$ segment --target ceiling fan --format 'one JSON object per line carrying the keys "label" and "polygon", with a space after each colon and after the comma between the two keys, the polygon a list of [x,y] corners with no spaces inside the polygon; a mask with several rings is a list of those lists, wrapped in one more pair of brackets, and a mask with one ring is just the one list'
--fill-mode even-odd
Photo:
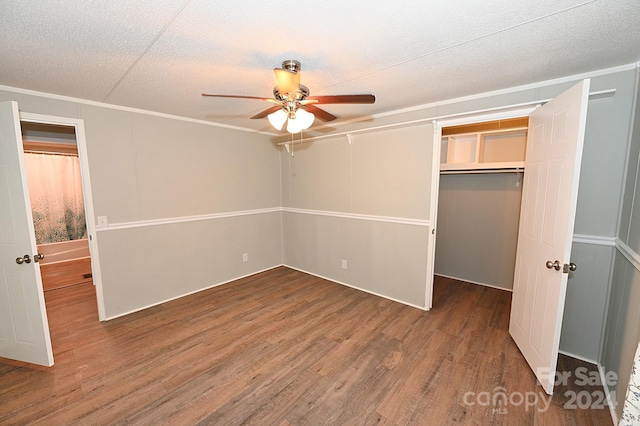
{"label": "ceiling fan", "polygon": [[202,96],[211,97],[250,99],[260,100],[276,104],[250,118],[253,119],[268,118],[270,122],[277,130],[281,130],[287,121],[287,132],[292,133],[297,133],[310,127],[316,117],[324,122],[335,120],[336,116],[316,106],[320,104],[374,104],[375,96],[371,94],[335,95],[309,97],[310,93],[309,89],[300,83],[300,75],[301,65],[299,61],[293,60],[287,60],[282,63],[282,68],[274,68],[277,84],[273,90],[273,98],[237,95],[227,95],[202,93]]}

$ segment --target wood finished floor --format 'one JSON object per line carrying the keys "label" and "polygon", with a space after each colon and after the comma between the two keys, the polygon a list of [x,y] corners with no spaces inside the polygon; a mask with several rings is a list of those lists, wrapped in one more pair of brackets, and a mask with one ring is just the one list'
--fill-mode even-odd
{"label": "wood finished floor", "polygon": [[[558,387],[546,411],[546,396],[508,334],[510,296],[508,292],[436,277],[433,310],[426,312],[282,267],[101,324],[98,320],[93,285],[87,284],[47,292],[46,297],[56,365],[50,368],[23,365],[0,359],[0,424],[172,424],[344,425],[348,424],[417,425],[469,424],[542,425],[611,425],[609,409],[566,409],[562,406],[572,400],[563,394],[571,388],[596,394],[598,387],[578,387],[570,380],[567,386]],[[583,363],[561,356],[559,368],[572,372]],[[527,409],[518,395],[539,398],[538,404]],[[503,392],[508,396],[506,405],[492,404],[490,398]]]}

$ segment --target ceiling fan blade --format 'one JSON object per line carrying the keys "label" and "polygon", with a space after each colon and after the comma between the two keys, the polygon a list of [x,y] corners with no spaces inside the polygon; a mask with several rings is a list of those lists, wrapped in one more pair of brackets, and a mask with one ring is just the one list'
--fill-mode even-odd
{"label": "ceiling fan blade", "polygon": [[328,113],[328,112],[313,105],[309,104],[310,105],[306,105],[303,107],[309,111],[309,112],[314,114],[316,118],[320,119],[322,121],[331,121],[336,119],[337,117],[332,114]]}
{"label": "ceiling fan blade", "polygon": [[274,68],[274,72],[276,77],[277,82],[277,86],[278,92],[282,94],[293,93],[297,92],[300,88],[300,74],[297,72],[293,72],[283,69],[278,68]]}
{"label": "ceiling fan blade", "polygon": [[282,109],[282,105],[275,105],[249,118],[254,119],[259,119],[267,117],[268,115],[281,109]]}
{"label": "ceiling fan blade", "polygon": [[210,94],[206,93],[202,93],[203,98],[204,97],[214,97],[229,98],[250,99],[262,100],[266,101],[270,100],[270,98],[258,97],[253,96],[235,95]]}
{"label": "ceiling fan blade", "polygon": [[280,101],[273,98],[257,97],[253,96],[237,95],[230,95],[214,94],[202,93],[203,98],[204,97],[211,97],[230,98],[247,99],[251,99],[260,100],[268,102],[275,103],[279,105],[281,103]]}
{"label": "ceiling fan blade", "polygon": [[313,96],[313,97],[304,99],[302,103],[327,104],[371,104],[375,103],[375,96],[371,94],[358,94],[354,95],[340,95],[318,96]]}

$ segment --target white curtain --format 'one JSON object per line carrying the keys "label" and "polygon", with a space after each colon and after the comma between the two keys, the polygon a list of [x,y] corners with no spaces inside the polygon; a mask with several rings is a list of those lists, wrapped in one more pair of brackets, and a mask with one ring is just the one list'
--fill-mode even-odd
{"label": "white curtain", "polygon": [[51,243],[84,238],[86,231],[86,227],[79,161],[77,156],[30,153],[24,155],[37,244]]}
{"label": "white curtain", "polygon": [[626,399],[623,408],[623,413],[618,426],[636,426],[640,425],[640,343],[639,343],[632,366],[632,370],[629,383],[627,390]]}

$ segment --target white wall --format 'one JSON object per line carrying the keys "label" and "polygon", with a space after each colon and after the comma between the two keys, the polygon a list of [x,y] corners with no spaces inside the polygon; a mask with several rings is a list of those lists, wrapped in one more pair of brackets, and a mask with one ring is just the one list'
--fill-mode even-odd
{"label": "white wall", "polygon": [[617,417],[621,414],[634,356],[640,337],[640,177],[638,173],[640,158],[640,87],[638,83],[640,76],[636,69],[635,106],[633,125],[626,128],[629,142],[624,191],[618,233],[618,237],[615,241],[614,262],[604,333],[600,362],[605,370],[616,374],[617,381],[608,387],[616,404],[615,410]]}
{"label": "white wall", "polygon": [[593,243],[574,242],[572,248],[572,259],[580,265],[576,271],[571,273],[569,277],[565,302],[565,311],[560,339],[560,349],[565,354],[595,363],[600,359],[601,343],[606,316],[610,277],[615,249],[612,245]]}
{"label": "white wall", "polygon": [[[294,146],[294,157],[282,150],[282,178],[284,214],[284,261],[289,266],[337,281],[363,290],[416,306],[425,307],[427,276],[431,179],[433,144],[433,125],[430,123],[398,128],[377,130],[350,135],[352,143],[343,135]],[[347,261],[347,269],[342,269],[342,260]]]}
{"label": "white wall", "polygon": [[[111,318],[256,272],[282,264],[282,234],[279,151],[267,136],[200,123],[86,103],[9,91],[0,91],[0,100],[16,100],[21,111],[26,112],[84,119],[95,216],[107,216],[109,226],[93,233],[97,239],[106,317]],[[249,255],[248,263],[241,260],[244,253]]]}
{"label": "white wall", "polygon": [[438,238],[436,244],[436,254],[435,273],[444,276],[505,289],[512,290],[513,282],[522,190],[523,174],[510,172],[491,174],[462,174],[440,175],[438,211]]}

